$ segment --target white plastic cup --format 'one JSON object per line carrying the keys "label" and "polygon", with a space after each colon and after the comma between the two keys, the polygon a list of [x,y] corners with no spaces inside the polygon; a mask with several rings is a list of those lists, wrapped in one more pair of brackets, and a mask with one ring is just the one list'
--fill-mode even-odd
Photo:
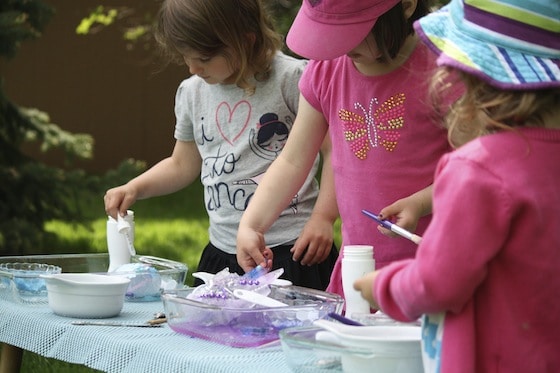
{"label": "white plastic cup", "polygon": [[[131,257],[128,243],[124,234],[119,231],[119,226],[117,220],[109,216],[108,215],[107,226],[107,244],[109,255],[109,265],[108,272],[112,272],[122,265],[130,262]],[[134,212],[131,210],[127,210],[127,215],[122,218],[129,224],[130,228],[127,232],[132,242],[134,242],[134,235],[135,231],[134,226]]]}
{"label": "white plastic cup", "polygon": [[370,313],[370,304],[362,297],[360,292],[356,291],[353,287],[354,281],[375,269],[375,262],[373,256],[373,246],[369,245],[347,245],[344,246],[341,270],[342,276],[342,280],[345,302],[345,315],[350,318],[357,313]]}

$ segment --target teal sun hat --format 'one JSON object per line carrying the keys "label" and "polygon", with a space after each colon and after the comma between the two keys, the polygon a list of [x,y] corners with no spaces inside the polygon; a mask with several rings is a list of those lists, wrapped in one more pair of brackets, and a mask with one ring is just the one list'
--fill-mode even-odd
{"label": "teal sun hat", "polygon": [[528,90],[560,87],[560,0],[452,0],[445,7],[416,21],[414,27],[420,38],[439,56],[436,63],[440,66],[449,66],[476,76],[497,88],[509,90]]}

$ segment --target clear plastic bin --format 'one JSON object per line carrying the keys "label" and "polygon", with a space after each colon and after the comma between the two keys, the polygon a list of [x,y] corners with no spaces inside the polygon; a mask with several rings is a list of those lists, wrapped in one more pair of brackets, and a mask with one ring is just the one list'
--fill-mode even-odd
{"label": "clear plastic bin", "polygon": [[[62,273],[106,273],[109,265],[109,254],[105,253],[93,254],[68,254],[46,255],[12,256],[0,257],[0,264],[27,263],[45,264],[61,268]],[[42,280],[39,276],[43,272],[29,273],[15,281],[13,274],[0,268],[0,295],[5,298],[26,303],[47,303],[47,294],[45,288],[36,284]],[[133,256],[130,263],[143,263],[155,268],[161,279],[162,290],[170,290],[183,288],[188,269],[185,264],[167,259],[150,256]],[[133,301],[154,300],[159,299],[159,294],[153,294],[149,297],[136,298],[132,295],[126,298]],[[134,275],[134,273],[120,272],[118,275]],[[20,279],[28,284],[17,283]],[[35,292],[29,290],[36,288]]]}
{"label": "clear plastic bin", "polygon": [[253,347],[263,345],[278,340],[280,330],[287,328],[299,326],[311,326],[315,320],[327,317],[330,312],[340,313],[344,303],[343,298],[335,294],[296,286],[277,286],[271,285],[271,293],[267,296],[287,304],[287,306],[278,307],[230,308],[216,306],[189,299],[188,296],[195,288],[186,288],[182,290],[164,292],[162,296],[168,324],[172,329],[179,333],[235,347]]}

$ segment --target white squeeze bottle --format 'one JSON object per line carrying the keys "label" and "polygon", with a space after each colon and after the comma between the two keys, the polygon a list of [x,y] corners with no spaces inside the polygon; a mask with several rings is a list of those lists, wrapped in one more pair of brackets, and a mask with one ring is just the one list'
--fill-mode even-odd
{"label": "white squeeze bottle", "polygon": [[346,245],[344,248],[341,266],[342,280],[345,302],[345,316],[351,319],[353,314],[358,313],[370,313],[370,304],[362,297],[360,292],[356,291],[353,287],[354,281],[375,269],[375,262],[373,256],[373,246],[367,245]]}
{"label": "white squeeze bottle", "polygon": [[[119,267],[124,264],[130,263],[131,255],[127,238],[123,232],[119,232],[119,228],[117,220],[108,215],[106,235],[109,257],[109,265],[108,272],[113,272]],[[130,227],[129,231],[127,233],[131,241],[134,242],[134,212],[131,210],[127,210],[127,215],[123,217],[123,218]]]}

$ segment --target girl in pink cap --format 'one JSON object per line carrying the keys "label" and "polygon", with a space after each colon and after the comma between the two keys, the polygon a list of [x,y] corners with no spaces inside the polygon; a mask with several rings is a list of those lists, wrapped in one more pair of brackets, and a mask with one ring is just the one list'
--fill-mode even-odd
{"label": "girl in pink cap", "polygon": [[423,360],[426,373],[517,372],[560,372],[560,157],[560,3],[556,0],[453,0],[445,8],[422,19],[415,25],[420,36],[438,56],[437,62],[442,67],[433,81],[438,85],[450,73],[458,74],[467,89],[446,121],[451,143],[458,149],[442,157],[437,168],[433,190],[433,217],[414,258],[393,263],[358,280],[354,285],[371,304],[399,321],[413,320],[422,315]]}
{"label": "girl in pink cap", "polygon": [[323,140],[328,133],[332,142],[332,162],[338,206],[342,223],[342,248],[327,290],[343,295],[341,275],[341,261],[345,245],[373,245],[376,267],[380,268],[398,259],[412,258],[416,251],[416,243],[393,236],[387,229],[379,228],[385,235],[376,231],[374,222],[361,213],[362,209],[378,212],[402,227],[421,235],[429,224],[431,211],[431,187],[436,164],[441,155],[450,150],[445,131],[429,100],[428,89],[429,78],[436,67],[434,55],[417,39],[412,26],[414,21],[429,12],[425,1],[405,0],[305,0],[287,36],[288,46],[298,54],[311,59],[300,81],[300,103],[292,134],[282,153],[265,175],[241,221],[238,236],[238,261],[245,271],[264,261],[265,246],[262,237],[303,181]]}

